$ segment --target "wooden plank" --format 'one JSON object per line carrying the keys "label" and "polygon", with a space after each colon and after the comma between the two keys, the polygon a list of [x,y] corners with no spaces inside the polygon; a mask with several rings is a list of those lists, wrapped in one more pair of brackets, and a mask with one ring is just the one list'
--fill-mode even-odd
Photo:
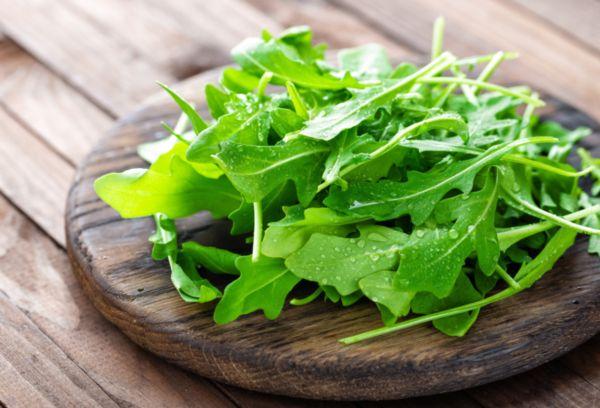
{"label": "wooden plank", "polygon": [[53,0],[32,0],[16,2],[9,0],[0,0],[0,25],[4,33],[80,90],[109,112],[115,115],[123,114],[131,108],[140,100],[156,90],[155,80],[160,79],[166,82],[172,81],[173,77],[153,66],[141,57],[125,43],[107,35],[103,30],[87,21],[69,7],[59,7]]}
{"label": "wooden plank", "polygon": [[311,0],[305,1],[293,0],[289,1],[279,0],[247,0],[250,4],[277,21],[281,25],[286,27],[305,24],[311,26],[314,32],[315,40],[319,42],[328,42],[330,49],[337,49],[362,45],[369,43],[377,43],[384,46],[393,60],[398,60],[415,57],[413,50],[406,47],[374,30],[366,23],[352,14],[344,11],[322,0]]}
{"label": "wooden plank", "polygon": [[[20,351],[13,343],[20,337],[12,332],[5,336],[1,331],[10,315],[6,311],[4,296],[13,304],[27,313],[36,325],[121,406],[157,406],[184,407],[201,403],[205,406],[232,407],[232,403],[210,383],[203,379],[183,372],[138,348],[96,311],[83,293],[70,270],[66,254],[20,213],[13,208],[0,195],[0,222],[4,232],[0,237],[0,314],[0,355],[6,355],[1,351],[10,346],[13,354]],[[44,376],[62,378],[46,363],[38,367],[32,366],[37,375]],[[16,394],[17,401],[25,403],[28,394]],[[29,373],[22,373],[14,381],[27,380]],[[3,396],[0,392],[0,400],[12,406]],[[22,322],[10,323],[21,328]],[[22,353],[29,353],[29,349],[23,349]],[[0,367],[5,367],[4,362],[0,362]],[[22,326],[31,332],[29,326]],[[38,404],[24,404],[31,407]],[[70,400],[65,397],[65,405]]]}
{"label": "wooden plank", "polygon": [[73,163],[79,162],[112,123],[111,118],[61,79],[15,45],[11,40],[0,41],[0,103],[16,118],[55,149],[65,158]]}
{"label": "wooden plank", "polygon": [[562,363],[582,376],[587,381],[598,389],[600,390],[600,335],[595,336],[595,337],[560,359]]}
{"label": "wooden plank", "polygon": [[494,384],[494,386],[483,386],[471,390],[471,394],[482,404],[489,407],[565,408],[570,407],[595,407],[600,401],[600,392],[597,388],[591,387],[589,383],[579,376],[560,364],[545,365],[525,373]]}
{"label": "wooden plank", "polygon": [[65,200],[68,190],[74,176],[74,170],[66,161],[58,156],[54,151],[25,128],[4,110],[0,108],[0,127],[4,135],[0,139],[0,157],[2,157],[2,171],[0,171],[0,191],[4,194],[29,216],[57,242],[64,245],[64,223],[63,219]]}
{"label": "wooden plank", "polygon": [[7,406],[38,407],[101,407],[115,407],[119,406],[106,393],[75,364],[18,309],[8,300],[6,294],[0,293],[0,369],[0,401]]}
{"label": "wooden plank", "polygon": [[258,35],[263,28],[280,29],[273,21],[257,13],[244,4],[229,0],[222,2],[208,1],[182,0],[175,2],[135,0],[131,1],[107,0],[100,2],[91,2],[83,0],[70,0],[66,2],[111,35],[126,43],[146,59],[178,78],[185,78],[193,74],[230,62],[229,50],[247,36]]}
{"label": "wooden plank", "polygon": [[563,30],[565,34],[576,38],[588,47],[596,52],[600,52],[600,3],[596,0],[579,0],[576,2],[571,2],[559,0],[506,0],[516,4],[543,19],[548,23],[556,26]]}
{"label": "wooden plank", "polygon": [[184,2],[164,2],[163,6],[143,0],[124,1],[118,0],[106,0],[99,2],[92,2],[84,0],[67,0],[65,5],[73,7],[83,16],[100,27],[109,35],[115,37],[121,42],[125,43],[161,70],[177,78],[184,78],[191,74],[226,63],[229,59],[228,49],[214,40],[210,32],[205,31],[203,24],[185,25],[172,13],[162,8],[185,6]]}
{"label": "wooden plank", "polygon": [[332,0],[336,4],[354,12],[387,34],[425,53],[429,53],[432,23],[442,13],[446,18],[446,47],[460,55],[494,52],[499,49],[519,52],[521,56],[518,60],[505,63],[500,69],[502,81],[525,83],[553,94],[596,117],[600,117],[600,83],[595,79],[600,69],[600,59],[574,41],[543,22],[519,12],[514,7],[492,0],[480,0],[475,8],[472,2],[465,0],[425,0],[417,2],[390,2],[383,0],[376,0],[368,2],[354,2],[350,0]]}

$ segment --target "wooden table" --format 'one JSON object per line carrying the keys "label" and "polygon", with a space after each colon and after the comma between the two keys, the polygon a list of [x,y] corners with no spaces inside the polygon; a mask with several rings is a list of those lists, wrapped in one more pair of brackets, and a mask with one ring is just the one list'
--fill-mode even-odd
{"label": "wooden table", "polygon": [[177,369],[135,346],[94,309],[75,280],[64,249],[63,213],[66,195],[78,162],[116,119],[157,91],[155,79],[170,84],[184,79],[201,80],[202,72],[229,61],[228,50],[244,37],[257,34],[264,27],[276,32],[285,26],[304,23],[313,26],[318,40],[328,41],[335,48],[371,42],[383,43],[396,60],[428,52],[432,20],[441,13],[447,17],[447,46],[460,54],[491,52],[499,49],[519,51],[523,58],[503,67],[502,81],[522,81],[556,95],[600,120],[600,1],[518,0],[368,1],[166,0],[0,0],[0,383],[0,407],[83,406],[254,406],[258,407],[351,406],[448,406],[465,407],[532,406],[583,407],[600,406],[600,336],[553,362],[510,379],[452,394],[386,403],[333,403],[313,402],[259,394],[212,382]]}

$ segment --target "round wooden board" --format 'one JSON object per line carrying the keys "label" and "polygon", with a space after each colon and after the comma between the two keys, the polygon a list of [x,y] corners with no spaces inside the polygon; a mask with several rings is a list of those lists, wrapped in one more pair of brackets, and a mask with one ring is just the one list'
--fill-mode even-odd
{"label": "round wooden board", "polygon": [[[474,386],[507,377],[542,364],[566,352],[593,336],[600,328],[600,261],[586,252],[587,242],[582,238],[535,287],[520,295],[485,308],[469,334],[463,338],[448,337],[425,325],[351,346],[344,346],[337,342],[339,338],[381,326],[378,310],[365,302],[346,308],[318,301],[303,307],[287,307],[277,321],[269,321],[257,312],[225,326],[214,325],[211,315],[213,305],[185,304],[170,283],[168,265],[152,261],[147,237],[154,230],[151,219],[123,219],[98,199],[92,188],[93,179],[105,173],[146,166],[136,155],[136,146],[141,142],[166,136],[160,125],[161,120],[173,121],[178,113],[172,103],[160,97],[119,122],[107,138],[99,144],[80,167],[68,199],[66,227],[69,254],[76,274],[95,306],[137,344],[179,366],[210,378],[253,390],[307,398],[349,400],[382,400],[445,392]],[[230,247],[239,245],[229,236],[227,222],[214,222],[206,213],[178,222],[183,239],[195,239],[204,244]],[[570,127],[585,125],[598,129],[598,124],[579,112],[563,104],[554,102],[546,114]],[[589,142],[598,147],[598,133]],[[190,95],[188,85],[183,92]]]}

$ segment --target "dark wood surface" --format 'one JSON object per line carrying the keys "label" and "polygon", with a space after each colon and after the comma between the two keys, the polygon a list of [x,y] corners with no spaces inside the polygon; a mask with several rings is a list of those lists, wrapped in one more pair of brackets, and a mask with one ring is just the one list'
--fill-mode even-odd
{"label": "dark wood surface", "polygon": [[310,24],[317,40],[329,42],[334,49],[374,42],[383,44],[397,60],[428,54],[432,20],[439,15],[447,17],[447,46],[461,55],[502,50],[519,52],[522,57],[503,66],[494,80],[503,83],[528,82],[541,91],[553,93],[598,120],[600,116],[600,59],[598,33],[600,2],[596,0],[559,1],[483,0],[430,0],[414,1],[378,0],[366,2],[347,0],[29,0],[0,0],[0,185],[0,333],[0,407],[65,406],[184,407],[190,406],[229,407],[340,407],[596,407],[600,398],[600,335],[547,364],[508,379],[454,393],[391,402],[353,403],[321,403],[248,391],[188,373],[139,348],[95,309],[73,274],[66,253],[64,226],[65,201],[77,166],[118,117],[127,114],[156,90],[154,80],[172,84],[179,80],[201,81],[205,70],[230,62],[230,46],[266,27],[275,32],[289,25]]}
{"label": "dark wood surface", "polygon": [[[120,120],[107,138],[97,145],[79,168],[67,202],[66,223],[68,253],[80,282],[98,310],[136,343],[171,362],[206,377],[253,390],[304,398],[347,400],[383,400],[449,392],[498,380],[537,366],[561,355],[596,334],[600,328],[600,259],[588,254],[585,239],[581,239],[533,289],[483,310],[474,328],[462,339],[445,336],[426,325],[351,346],[342,346],[336,339],[381,326],[378,311],[365,301],[347,309],[321,301],[301,307],[287,307],[279,319],[270,322],[257,312],[225,326],[216,326],[212,319],[212,304],[187,304],[181,301],[170,280],[168,265],[151,261],[147,238],[153,230],[152,219],[124,219],[98,199],[92,188],[93,179],[104,173],[147,165],[136,156],[135,147],[140,143],[167,136],[160,126],[161,121],[173,122],[177,114],[171,102],[158,99]],[[240,247],[228,233],[230,225],[224,221],[215,221],[206,213],[180,221],[181,235],[208,245],[231,248]],[[547,118],[558,120],[570,127],[588,124],[597,130],[599,126],[586,116],[564,104],[556,102],[546,112]],[[197,95],[195,83],[182,86],[184,94]],[[201,99],[196,99],[197,107],[207,114]],[[588,143],[594,143],[600,135],[595,134]]]}

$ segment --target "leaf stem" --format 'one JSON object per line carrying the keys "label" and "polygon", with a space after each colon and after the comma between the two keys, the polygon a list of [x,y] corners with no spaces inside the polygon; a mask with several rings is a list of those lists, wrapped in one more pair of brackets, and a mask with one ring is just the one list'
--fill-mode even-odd
{"label": "leaf stem", "polygon": [[441,318],[453,316],[480,308],[504,299],[513,295],[521,291],[510,287],[494,295],[469,304],[430,314],[407,320],[391,326],[383,327],[340,339],[341,343],[348,345],[404,329],[415,326]]}
{"label": "leaf stem", "polygon": [[545,103],[541,100],[535,97],[530,96],[520,92],[517,92],[508,88],[498,85],[473,79],[452,77],[425,77],[417,79],[417,83],[438,84],[451,84],[455,83],[460,85],[464,84],[500,93],[520,99],[537,107],[545,106]]}
{"label": "leaf stem", "polygon": [[[472,65],[487,62],[493,59],[496,54],[495,52],[494,54],[490,54],[465,58],[457,60],[454,64],[459,66],[466,65]],[[503,60],[510,60],[518,58],[518,53],[514,52],[504,52]]]}
{"label": "leaf stem", "polygon": [[433,28],[432,44],[431,55],[431,59],[433,60],[439,56],[442,52],[443,46],[443,40],[445,25],[445,19],[440,16],[435,20]]}
{"label": "leaf stem", "polygon": [[[501,51],[496,53],[485,67],[477,78],[478,81],[487,81],[493,74],[499,65],[504,59],[505,53]],[[474,89],[475,95],[480,89]]]}
{"label": "leaf stem", "polygon": [[307,110],[303,101],[296,87],[291,81],[287,81],[286,84],[287,91],[295,110],[297,114],[305,120],[307,120],[309,116]]}
{"label": "leaf stem", "polygon": [[[517,204],[517,209],[523,210],[533,215],[547,220],[557,225],[572,229],[588,235],[600,235],[600,230],[582,225],[577,224],[563,217],[549,212],[526,200],[518,196],[508,189],[503,187],[503,190],[507,196]],[[518,208],[519,205],[522,208]]]}
{"label": "leaf stem", "polygon": [[253,243],[252,256],[252,261],[255,262],[259,261],[261,251],[262,231],[263,227],[262,212],[262,201],[257,201],[253,203],[254,219]]}
{"label": "leaf stem", "polygon": [[506,270],[505,270],[498,264],[497,263],[495,270],[500,277],[512,288],[515,289],[520,290],[521,288],[520,284],[511,277]]}
{"label": "leaf stem", "polygon": [[[498,232],[498,239],[501,250],[505,250],[515,243],[534,234],[548,230],[557,226],[556,223],[549,221],[542,221],[542,222],[506,229]],[[573,221],[584,218],[593,214],[600,213],[600,204],[596,204],[576,212],[563,216],[563,218],[569,221]]]}
{"label": "leaf stem", "polygon": [[322,287],[318,287],[314,292],[307,296],[303,298],[295,298],[290,301],[290,304],[294,306],[300,306],[305,305],[311,302],[317,298],[323,291]]}
{"label": "leaf stem", "polygon": [[265,71],[267,72],[264,72],[259,81],[257,88],[257,95],[260,99],[264,98],[266,88],[269,83],[273,77],[273,73],[269,71]]}

